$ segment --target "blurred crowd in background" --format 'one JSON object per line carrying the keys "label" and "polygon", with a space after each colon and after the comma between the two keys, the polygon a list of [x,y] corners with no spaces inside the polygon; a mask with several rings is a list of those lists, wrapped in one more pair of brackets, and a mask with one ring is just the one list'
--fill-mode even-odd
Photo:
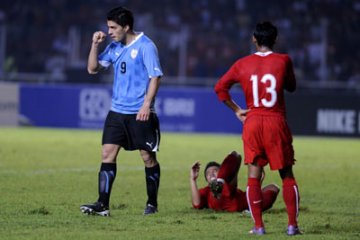
{"label": "blurred crowd in background", "polygon": [[[166,76],[177,76],[203,78],[219,78],[236,59],[254,52],[251,36],[256,23],[260,21],[269,20],[278,26],[279,36],[275,51],[288,54],[292,57],[298,80],[310,82],[341,82],[349,86],[360,83],[360,50],[357,46],[360,41],[360,0],[271,0],[263,1],[241,0],[183,0],[179,1],[161,0],[148,1],[138,0],[13,0],[0,2],[0,22],[3,27],[1,33],[6,35],[5,56],[3,67],[5,74],[12,73],[51,73],[49,80],[54,82],[73,81],[67,74],[73,69],[86,73],[86,62],[93,32],[99,30],[107,32],[106,21],[106,12],[116,6],[126,6],[135,13],[135,31],[142,31],[153,39],[158,48],[163,69]],[[87,78],[86,74],[71,76]]]}

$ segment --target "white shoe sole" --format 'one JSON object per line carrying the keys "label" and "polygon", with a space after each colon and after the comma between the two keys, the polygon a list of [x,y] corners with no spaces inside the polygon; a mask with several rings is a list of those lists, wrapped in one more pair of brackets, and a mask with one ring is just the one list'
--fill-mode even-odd
{"label": "white shoe sole", "polygon": [[80,208],[81,212],[88,215],[97,215],[107,217],[105,216],[110,216],[110,211],[108,210],[103,211],[99,212],[94,211],[93,209],[88,207],[83,206],[81,207]]}

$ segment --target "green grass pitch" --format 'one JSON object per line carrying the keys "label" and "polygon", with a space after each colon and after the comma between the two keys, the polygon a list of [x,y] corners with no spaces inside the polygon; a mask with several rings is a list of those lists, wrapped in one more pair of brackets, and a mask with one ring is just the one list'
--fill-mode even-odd
{"label": "green grass pitch", "polygon": [[[113,188],[111,200],[111,217],[107,218],[83,215],[79,209],[79,205],[95,201],[97,197],[97,174],[100,166],[101,138],[101,131],[33,128],[0,128],[0,239],[53,239],[87,239],[255,239],[259,236],[249,236],[248,232],[252,226],[252,218],[245,214],[216,212],[209,210],[195,210],[190,207],[189,170],[192,163],[199,159],[204,166],[210,160],[221,161],[226,154],[233,150],[243,153],[241,137],[236,135],[189,134],[163,133],[158,158],[161,164],[161,180],[159,194],[159,214],[148,216],[142,215],[146,199],[144,169],[142,161],[137,151],[129,152],[121,151],[118,158],[118,173]],[[304,234],[292,238],[299,239],[360,239],[360,139],[300,137],[294,136],[294,145],[297,162],[294,168],[298,183],[301,197],[299,222]],[[281,194],[272,209],[263,215],[268,234],[261,239],[289,239],[285,234],[287,218]],[[281,186],[281,182],[277,172],[270,172],[267,166],[265,184],[273,182]],[[245,189],[247,169],[243,165],[239,175],[239,187]],[[203,186],[205,182],[202,175],[199,179],[199,185]]]}

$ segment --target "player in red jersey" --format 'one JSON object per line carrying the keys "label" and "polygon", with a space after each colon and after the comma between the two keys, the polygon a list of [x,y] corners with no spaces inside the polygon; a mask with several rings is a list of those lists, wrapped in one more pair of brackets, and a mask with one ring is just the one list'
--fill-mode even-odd
{"label": "player in red jersey", "polygon": [[[197,179],[199,175],[200,167],[200,163],[195,161],[190,171],[190,182],[192,197],[192,206],[197,209],[210,208],[218,211],[241,212],[245,210],[249,210],[245,192],[237,188],[237,184],[238,180],[237,176],[241,163],[241,157],[235,150],[225,157],[221,165],[216,162],[209,162],[206,166],[204,172],[205,178],[208,183],[206,187],[199,189],[197,185]],[[271,208],[276,199],[280,189],[274,184],[270,184],[262,189],[262,195],[265,203],[262,206],[262,212],[270,208]],[[221,187],[222,189],[221,193],[211,188],[217,186],[213,185],[215,179],[217,179],[222,182]]]}
{"label": "player in red jersey", "polygon": [[[292,135],[287,124],[284,97],[284,90],[294,92],[296,88],[296,81],[293,70],[292,62],[288,55],[275,53],[272,50],[277,37],[277,28],[269,22],[257,23],[252,40],[256,46],[257,52],[236,61],[217,83],[215,87],[215,91],[220,101],[224,102],[229,108],[233,110],[236,116],[243,124],[243,139],[245,162],[248,166],[248,176],[247,197],[250,210],[256,226],[249,232],[260,235],[265,234],[264,224],[262,218],[262,207],[264,203],[261,188],[261,175],[263,171],[263,167],[269,163],[271,170],[278,170],[283,183],[283,197],[288,215],[287,235],[296,235],[301,233],[299,229],[297,220],[300,198],[297,184],[293,173],[292,166],[295,162],[292,141]],[[236,83],[240,84],[245,96],[247,109],[241,108],[231,97],[229,90]]]}

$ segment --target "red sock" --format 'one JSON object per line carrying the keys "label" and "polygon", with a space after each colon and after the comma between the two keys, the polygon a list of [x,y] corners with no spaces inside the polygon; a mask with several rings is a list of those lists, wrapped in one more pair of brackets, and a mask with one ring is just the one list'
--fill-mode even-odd
{"label": "red sock", "polygon": [[297,218],[299,210],[299,206],[300,198],[299,194],[298,187],[294,178],[284,178],[283,181],[283,198],[286,205],[288,216],[288,225],[298,226],[297,225]]}
{"label": "red sock", "polygon": [[223,161],[220,168],[218,173],[217,178],[223,179],[226,182],[231,182],[233,178],[237,176],[240,166],[240,162],[238,158],[235,155],[229,154]]}
{"label": "red sock", "polygon": [[262,207],[263,201],[261,187],[260,180],[256,178],[248,178],[248,184],[246,193],[247,195],[247,200],[252,217],[255,223],[255,227],[259,228],[260,227],[264,227],[264,224],[262,218]]}
{"label": "red sock", "polygon": [[262,210],[263,211],[270,209],[273,205],[277,198],[278,194],[279,193],[271,190],[267,190],[264,192],[262,192],[263,199]]}

